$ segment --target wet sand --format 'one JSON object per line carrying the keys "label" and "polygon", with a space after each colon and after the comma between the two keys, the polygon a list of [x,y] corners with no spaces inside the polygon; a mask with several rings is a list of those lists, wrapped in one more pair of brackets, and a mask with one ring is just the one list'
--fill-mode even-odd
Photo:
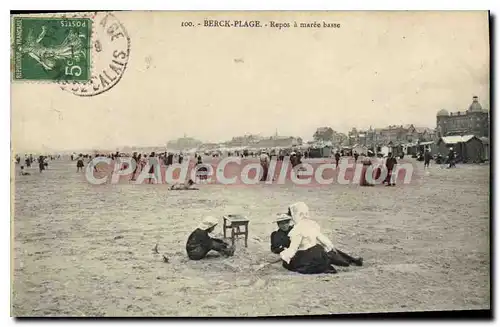
{"label": "wet sand", "polygon": [[[356,185],[334,185],[330,187],[310,188],[282,185],[231,186],[213,185],[200,186],[200,191],[168,191],[168,185],[134,185],[126,184],[92,186],[84,181],[83,174],[76,174],[76,162],[52,161],[42,175],[33,167],[30,176],[15,176],[15,215],[13,219],[13,276],[12,315],[18,316],[258,316],[400,311],[486,309],[490,307],[489,210],[489,165],[458,165],[456,169],[442,169],[435,164],[424,174],[422,162],[415,163],[420,171],[412,185],[364,187]],[[285,212],[288,204],[302,200],[309,205],[312,215],[338,248],[364,259],[364,267],[339,268],[339,274],[306,276],[288,272],[278,262],[256,271],[260,264],[278,258],[269,251],[269,236],[276,226],[271,222],[277,212]],[[246,214],[251,222],[248,249],[240,239],[234,257],[225,259],[216,257],[197,262],[187,261],[184,242],[202,217],[209,214],[220,218],[221,224],[215,232],[221,233],[222,215],[231,213]],[[151,250],[157,242],[161,253],[171,259],[166,263]]]}

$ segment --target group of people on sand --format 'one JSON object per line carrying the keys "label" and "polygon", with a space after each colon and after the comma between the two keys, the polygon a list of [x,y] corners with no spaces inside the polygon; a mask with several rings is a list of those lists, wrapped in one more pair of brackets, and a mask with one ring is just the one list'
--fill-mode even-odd
{"label": "group of people on sand", "polygon": [[[279,228],[270,235],[270,251],[280,256],[282,266],[287,270],[303,274],[338,273],[334,266],[363,266],[363,259],[359,257],[353,257],[335,248],[329,238],[322,233],[319,224],[309,217],[309,207],[303,202],[298,202],[289,206],[287,214],[279,214],[275,221]],[[210,236],[218,224],[218,220],[210,216],[204,218],[197,228],[189,235],[186,245],[187,257],[192,260],[200,260],[206,257],[210,251],[216,251],[224,257],[234,256],[235,248],[222,240]]]}
{"label": "group of people on sand", "polygon": [[[438,155],[435,162],[438,164],[442,164],[444,163],[448,164],[448,168],[452,168],[456,167],[456,165],[457,157],[453,147],[450,147],[446,159],[444,159],[442,155],[438,153]],[[429,168],[430,164],[430,162],[433,158],[430,149],[426,149],[425,153],[423,155],[424,164],[424,168]]]}
{"label": "group of people on sand", "polygon": [[[37,160],[39,169],[40,174],[41,173],[48,168],[48,163],[47,159],[53,157],[49,157],[41,155],[40,155]],[[20,165],[20,175],[25,176],[31,175],[30,173],[26,171],[24,165]],[[26,165],[29,169],[31,167],[31,163],[35,160],[31,157],[27,157],[26,161]]]}
{"label": "group of people on sand", "polygon": [[[371,159],[367,157],[362,162],[363,166],[360,183],[361,186],[375,186],[374,180],[378,180],[382,172],[380,168],[375,169],[373,173],[372,179],[367,178],[367,173],[368,168],[372,165]],[[386,177],[382,183],[388,186],[395,186],[395,179],[398,177],[393,174],[395,168],[397,164],[397,159],[393,154],[389,152],[387,157],[385,161],[385,166],[387,173]]]}

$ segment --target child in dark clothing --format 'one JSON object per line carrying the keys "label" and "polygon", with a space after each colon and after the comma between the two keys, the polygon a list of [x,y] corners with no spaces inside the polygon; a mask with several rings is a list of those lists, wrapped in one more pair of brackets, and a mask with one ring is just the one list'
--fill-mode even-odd
{"label": "child in dark clothing", "polygon": [[291,221],[291,217],[286,214],[282,214],[278,216],[275,222],[278,224],[279,230],[272,232],[271,237],[271,250],[273,253],[278,254],[290,246],[290,239],[288,235],[291,230],[294,227],[290,226]]}
{"label": "child in dark clothing", "polygon": [[234,253],[234,248],[230,246],[222,240],[210,237],[209,233],[213,232],[218,222],[214,217],[208,216],[202,222],[195,231],[192,232],[188,238],[186,245],[186,249],[189,259],[194,260],[200,260],[206,257],[207,253],[213,250],[218,252],[225,256],[232,256]]}

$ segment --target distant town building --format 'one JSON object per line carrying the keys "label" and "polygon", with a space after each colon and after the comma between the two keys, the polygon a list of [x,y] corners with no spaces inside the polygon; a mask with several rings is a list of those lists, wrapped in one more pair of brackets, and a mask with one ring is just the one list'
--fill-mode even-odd
{"label": "distant town building", "polygon": [[348,138],[346,134],[334,131],[333,137],[332,139],[332,143],[336,145],[340,146],[347,143]]}
{"label": "distant town building", "polygon": [[367,130],[358,130],[354,128],[348,133],[349,145],[362,145],[370,147],[381,146],[392,144],[412,143],[430,141],[436,138],[434,129],[426,127],[416,127],[412,124],[408,124],[406,125],[391,125],[384,128],[373,128],[371,127]]}
{"label": "distant town building", "polygon": [[259,135],[251,134],[245,134],[247,135],[233,137],[230,141],[224,142],[224,146],[229,147],[241,147],[246,146],[253,145],[260,141],[260,140],[264,138]]}
{"label": "distant town building", "polygon": [[302,140],[300,137],[284,136],[274,136],[264,139],[262,139],[256,143],[255,144],[256,147],[263,148],[267,148],[280,147],[287,148],[302,145]]}
{"label": "distant town building", "polygon": [[319,127],[316,131],[313,136],[315,140],[320,140],[333,142],[331,143],[336,146],[340,146],[344,144],[347,144],[348,138],[346,134],[333,130],[331,127]]}
{"label": "distant town building", "polygon": [[302,140],[300,137],[286,136],[280,136],[276,135],[268,137],[264,137],[257,135],[251,135],[247,135],[234,137],[229,141],[222,144],[226,147],[248,147],[261,148],[284,147],[290,147],[300,145],[302,144]]}
{"label": "distant town building", "polygon": [[176,140],[169,141],[167,144],[167,149],[178,150],[187,150],[195,148],[201,145],[203,142],[190,137],[185,136]]}
{"label": "distant town building", "polygon": [[482,107],[477,96],[474,96],[468,110],[464,111],[450,112],[444,109],[439,111],[436,116],[438,137],[444,136],[463,135],[473,135],[477,137],[489,137],[489,111],[482,108]]}
{"label": "distant town building", "polygon": [[212,150],[216,149],[220,147],[220,144],[218,143],[204,143],[197,148],[202,151],[208,150]]}

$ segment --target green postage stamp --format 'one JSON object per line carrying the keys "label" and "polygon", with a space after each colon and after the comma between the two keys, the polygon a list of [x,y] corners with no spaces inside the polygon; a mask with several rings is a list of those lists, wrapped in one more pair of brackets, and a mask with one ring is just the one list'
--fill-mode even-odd
{"label": "green postage stamp", "polygon": [[47,18],[39,17],[35,18],[15,17],[13,29],[13,76],[14,80],[57,81],[72,81],[85,82],[89,80],[91,75],[91,42],[92,20],[88,18]]}

